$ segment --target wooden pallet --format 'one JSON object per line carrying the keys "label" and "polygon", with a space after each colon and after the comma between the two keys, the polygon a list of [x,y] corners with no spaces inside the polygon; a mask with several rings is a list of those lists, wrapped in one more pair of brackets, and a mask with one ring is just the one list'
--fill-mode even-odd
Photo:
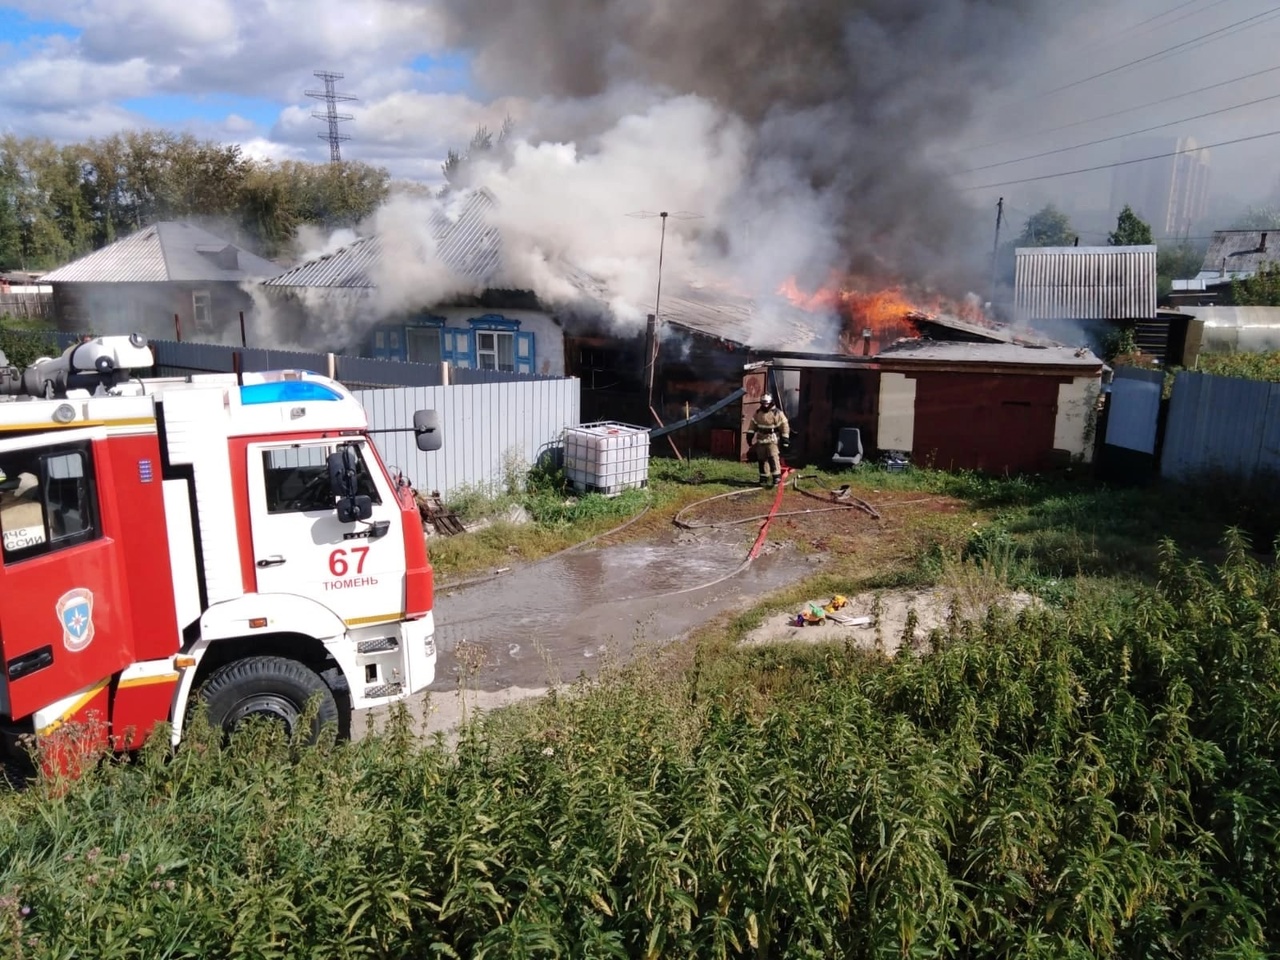
{"label": "wooden pallet", "polygon": [[432,491],[430,495],[416,494],[415,498],[423,521],[439,534],[450,536],[465,533],[465,528],[460,519],[455,513],[444,505],[438,491]]}

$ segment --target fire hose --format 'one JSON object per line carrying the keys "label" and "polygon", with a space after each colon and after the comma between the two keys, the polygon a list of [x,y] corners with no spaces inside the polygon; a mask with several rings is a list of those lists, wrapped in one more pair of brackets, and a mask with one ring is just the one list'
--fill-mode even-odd
{"label": "fire hose", "polygon": [[[766,513],[750,517],[711,523],[704,523],[684,519],[687,513],[705,504],[755,493],[755,489],[732,491],[699,500],[679,511],[673,519],[674,525],[687,530],[718,528],[763,521],[745,560],[731,571],[711,581],[667,592],[618,598],[611,601],[615,603],[666,598],[696,592],[716,586],[741,574],[757,559],[763,549],[772,522],[779,517],[802,516],[853,509],[865,512],[874,519],[881,519],[879,512],[870,504],[856,497],[849,497],[848,503],[837,503],[800,487],[799,479],[814,479],[813,475],[802,477],[783,463],[781,480],[777,485],[771,509]],[[535,566],[584,548],[618,533],[635,523],[650,511],[647,507],[638,514],[619,526],[529,564]],[[780,510],[789,477],[793,489],[800,494],[830,505],[820,508],[785,511]],[[487,583],[507,575],[513,571],[503,571],[483,577],[442,585],[441,592]]]}

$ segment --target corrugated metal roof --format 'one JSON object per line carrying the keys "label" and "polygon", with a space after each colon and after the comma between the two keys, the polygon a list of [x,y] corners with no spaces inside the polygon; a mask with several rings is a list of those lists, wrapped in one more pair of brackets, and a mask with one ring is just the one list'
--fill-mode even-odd
{"label": "corrugated metal roof", "polygon": [[[456,204],[439,209],[431,216],[430,227],[435,240],[439,259],[460,277],[482,285],[487,284],[497,276],[501,266],[500,232],[489,221],[489,213],[494,207],[493,198],[485,191],[476,191],[459,198]],[[372,236],[360,238],[346,247],[311,260],[266,281],[265,285],[274,288],[294,287],[371,288],[377,285],[371,276],[382,257],[382,238]]]}
{"label": "corrugated metal roof", "polygon": [[362,237],[345,247],[303,263],[265,282],[264,286],[275,287],[372,288],[374,284],[369,278],[369,271],[380,258],[381,253],[379,239],[375,237]]}
{"label": "corrugated metal roof", "polygon": [[1198,279],[1209,281],[1248,277],[1257,272],[1263,265],[1280,261],[1280,231],[1240,230],[1223,230],[1215,232],[1207,250]]}
{"label": "corrugated metal roof", "polygon": [[274,276],[282,271],[280,267],[189,223],[162,220],[43,276],[42,282],[53,283],[209,282],[220,281],[234,282]]}
{"label": "corrugated metal roof", "polygon": [[782,301],[759,302],[752,299],[720,291],[710,294],[693,290],[683,290],[675,295],[664,295],[660,306],[661,320],[694,332],[757,348],[806,352],[824,352],[838,349],[838,324]]}
{"label": "corrugated metal roof", "polygon": [[1058,346],[1028,346],[998,343],[958,343],[919,340],[900,342],[882,350],[877,358],[883,362],[898,361],[996,364],[1042,366],[1059,366],[1101,369],[1102,361],[1089,350]]}
{"label": "corrugated metal roof", "polygon": [[1015,313],[1019,322],[1065,319],[1127,320],[1155,319],[1157,306],[1156,249],[1154,245],[1119,247],[1067,247],[1021,248],[1016,250]]}

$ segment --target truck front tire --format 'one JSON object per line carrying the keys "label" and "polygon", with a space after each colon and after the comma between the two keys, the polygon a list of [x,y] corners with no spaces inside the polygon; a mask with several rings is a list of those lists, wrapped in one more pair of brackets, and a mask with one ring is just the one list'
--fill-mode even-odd
{"label": "truck front tire", "polygon": [[[299,662],[282,657],[256,656],[235,661],[216,670],[201,686],[196,696],[196,703],[206,705],[209,724],[231,735],[247,718],[258,717],[283,723],[290,737],[300,732],[307,743],[317,742],[325,725],[332,724],[338,731],[342,730],[340,711],[332,691],[320,676]],[[318,706],[309,732],[298,730],[308,704],[313,697],[318,698]]]}

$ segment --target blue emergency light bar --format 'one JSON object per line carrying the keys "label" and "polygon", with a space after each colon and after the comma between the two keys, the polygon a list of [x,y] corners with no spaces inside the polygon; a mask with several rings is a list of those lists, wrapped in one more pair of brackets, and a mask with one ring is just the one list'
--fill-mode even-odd
{"label": "blue emergency light bar", "polygon": [[315,381],[287,380],[240,386],[240,399],[242,405],[251,405],[288,402],[321,401],[337,401],[343,399],[341,394],[324,384]]}

